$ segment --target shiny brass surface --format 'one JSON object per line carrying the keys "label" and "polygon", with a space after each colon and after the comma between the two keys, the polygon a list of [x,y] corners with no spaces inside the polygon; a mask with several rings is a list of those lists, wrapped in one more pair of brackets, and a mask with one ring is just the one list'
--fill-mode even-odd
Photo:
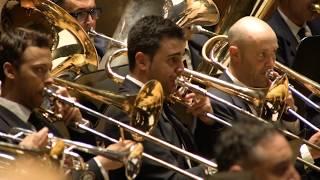
{"label": "shiny brass surface", "polygon": [[275,64],[275,68],[276,70],[281,72],[287,74],[287,75],[290,79],[294,80],[302,85],[310,91],[318,96],[320,96],[320,87],[319,83],[316,82],[300,74],[280,63],[276,61]]}
{"label": "shiny brass surface", "polygon": [[[8,7],[1,17],[1,24],[3,29],[7,31],[17,26],[21,26],[31,28],[29,24],[36,24],[39,19],[45,18],[50,27],[49,26],[51,32],[49,32],[54,39],[52,49],[53,62],[59,58],[63,58],[64,59],[62,63],[58,63],[58,65],[52,69],[52,76],[58,76],[66,71],[70,71],[76,74],[75,76],[79,76],[83,73],[90,72],[96,70],[98,61],[97,53],[93,44],[87,34],[73,17],[60,7],[54,3],[48,0],[10,0],[6,1],[9,3],[15,2],[17,8]],[[33,14],[38,14],[28,21],[21,21],[21,16],[14,13],[19,10],[24,12],[26,17]],[[66,45],[62,43],[68,43],[70,37],[76,39],[76,44]],[[44,27],[41,25],[33,29],[41,31]],[[5,13],[10,13],[10,16],[9,16]],[[19,20],[20,18],[20,22],[15,22]]]}
{"label": "shiny brass surface", "polygon": [[[151,15],[157,15],[165,17],[163,18],[168,18],[177,23],[180,27],[185,28],[191,27],[192,25],[196,25],[209,26],[217,24],[220,18],[220,14],[218,9],[214,2],[210,0],[183,0],[179,1],[167,0],[136,0],[134,1],[129,1],[127,4],[123,14],[119,23],[112,37],[112,39],[125,43],[127,42],[127,36],[129,31],[136,22],[140,19],[146,16]],[[99,68],[103,68],[107,66],[107,62],[109,58],[118,48],[108,47],[107,52],[99,65]],[[121,65],[125,62],[115,62],[114,66]],[[207,31],[203,33],[207,33]]]}
{"label": "shiny brass surface", "polygon": [[[229,59],[228,48],[228,40],[226,35],[228,30],[234,23],[240,19],[245,16],[252,16],[256,17],[260,19],[264,19],[266,15],[271,9],[275,2],[274,0],[250,0],[246,1],[238,0],[228,0],[225,3],[224,1],[226,10],[222,11],[225,13],[221,17],[220,22],[216,26],[215,33],[219,34],[218,36],[214,36],[205,43],[202,49],[202,55],[204,60],[197,69],[197,71],[202,72],[206,74],[212,75],[216,74],[220,70],[222,70],[222,66],[218,64],[228,64]],[[210,66],[213,62],[216,66]]]}
{"label": "shiny brass surface", "polygon": [[264,98],[266,97],[268,89],[256,88],[250,88],[238,86],[234,84],[209,76],[205,74],[190,70],[185,68],[182,74],[182,76],[184,76],[190,79],[196,83],[197,84],[199,83],[203,85],[207,88],[215,88],[220,90],[231,95],[237,96],[250,103],[256,106],[257,107],[261,107],[264,102]]}
{"label": "shiny brass surface", "polygon": [[[150,133],[156,125],[158,121],[160,114],[162,110],[163,100],[163,90],[161,84],[157,81],[153,80],[146,83],[140,90],[138,94],[134,95],[119,95],[115,93],[103,90],[100,90],[68,81],[57,78],[53,79],[57,85],[66,86],[66,87],[80,94],[85,95],[92,98],[107,104],[111,104],[119,108],[125,112],[128,113],[131,120],[130,124],[134,127],[148,133]],[[134,137],[136,141],[142,141],[141,137],[135,135]]]}
{"label": "shiny brass surface", "polygon": [[317,1],[313,3],[312,6],[313,11],[314,11],[319,14],[320,14],[320,1]]}
{"label": "shiny brass surface", "polygon": [[289,94],[289,85],[287,76],[285,74],[283,75],[278,77],[274,80],[269,88],[264,101],[264,105],[262,110],[260,112],[260,117],[269,121],[274,122],[278,121],[282,117],[283,111],[284,113],[287,107],[286,104],[286,99],[288,98]]}
{"label": "shiny brass surface", "polygon": [[192,25],[211,26],[216,24],[218,23],[220,18],[220,14],[218,9],[214,2],[209,0],[186,0],[181,3],[184,3],[185,8],[184,9],[178,16],[179,19],[176,22],[177,25],[183,28],[188,27]]}

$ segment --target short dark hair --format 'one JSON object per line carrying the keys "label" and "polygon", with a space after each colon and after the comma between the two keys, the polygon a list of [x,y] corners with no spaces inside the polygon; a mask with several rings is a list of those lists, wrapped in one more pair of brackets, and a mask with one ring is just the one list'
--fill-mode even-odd
{"label": "short dark hair", "polygon": [[0,74],[0,79],[3,83],[5,79],[4,69],[3,71],[3,66],[5,62],[8,62],[12,64],[16,67],[17,67],[18,69],[22,62],[21,58],[23,54],[27,47],[32,46],[34,46],[44,48],[51,48],[52,43],[51,40],[48,35],[46,35],[42,33],[36,31],[23,28],[17,28],[10,31],[5,32],[1,32],[0,39],[0,65],[1,69]]}
{"label": "short dark hair", "polygon": [[137,52],[142,52],[150,56],[152,59],[156,52],[160,47],[160,41],[164,38],[175,38],[185,40],[183,30],[173,22],[160,16],[146,16],[136,22],[136,23],[130,30],[128,36],[128,53],[129,67],[131,71],[135,68],[135,56]]}
{"label": "short dark hair", "polygon": [[232,165],[236,164],[236,163],[240,164],[244,168],[250,168],[259,163],[259,157],[257,157],[254,151],[256,146],[263,140],[272,136],[280,132],[274,127],[270,124],[265,124],[258,122],[254,121],[250,121],[245,123],[241,122],[235,123],[232,128],[230,128],[223,132],[218,139],[215,149],[215,153],[219,171],[228,171]]}

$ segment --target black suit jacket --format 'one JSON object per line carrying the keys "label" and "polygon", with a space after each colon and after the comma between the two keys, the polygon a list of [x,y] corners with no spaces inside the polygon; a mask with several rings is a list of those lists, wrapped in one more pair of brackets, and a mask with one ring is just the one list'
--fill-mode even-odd
{"label": "black suit jacket", "polygon": [[193,34],[191,38],[192,39],[188,41],[189,45],[189,47],[191,58],[193,69],[195,69],[196,70],[201,62],[203,61],[202,52],[202,48],[204,44],[208,39],[208,37],[202,34]]}
{"label": "black suit jacket", "polygon": [[[18,127],[30,130],[35,130],[33,129],[39,130],[44,127],[48,127],[50,132],[59,137],[63,137],[62,133],[60,133],[58,129],[49,123],[45,121],[40,117],[39,117],[37,113],[32,113],[28,121],[29,123],[23,121],[17,116],[7,109],[0,105],[0,131],[8,134],[13,127]],[[86,162],[89,164],[89,170],[93,172],[94,173],[97,180],[102,180],[104,179],[100,171],[100,169],[96,163],[93,159],[90,159],[90,160]],[[79,176],[81,176],[81,172],[80,174],[75,174],[75,179],[78,179]]]}
{"label": "black suit jacket", "polygon": [[[217,144],[216,143],[217,139],[220,134],[226,127],[218,122],[211,126],[205,124],[201,121],[197,121],[195,132],[195,140],[199,149],[201,155],[207,158],[214,158],[214,148]],[[249,118],[239,112],[234,110],[228,106],[224,104],[220,103],[216,101],[211,101],[211,104],[214,110],[214,115],[228,122],[245,121]],[[251,110],[245,101],[236,96],[232,96],[226,93],[216,89],[209,89],[208,91],[213,94],[220,98],[225,100],[247,111],[251,112]],[[220,79],[232,83],[232,80],[228,76],[225,71],[219,78]]]}
{"label": "black suit jacket", "polygon": [[[289,67],[292,67],[295,59],[296,51],[298,43],[299,43],[295,37],[292,33],[288,26],[281,16],[277,9],[268,21],[269,26],[270,25],[277,35],[279,48],[277,54],[277,60],[283,64]],[[315,21],[313,21],[307,23],[311,31],[312,35],[319,35],[320,33],[320,29],[319,22]]]}
{"label": "black suit jacket", "polygon": [[[180,148],[183,142],[185,149],[191,152],[195,152],[195,148],[192,137],[188,129],[185,128],[180,121],[176,119],[174,113],[169,106],[165,102],[164,109],[167,118],[162,114],[158,123],[155,128],[151,134],[152,135]],[[179,167],[199,176],[204,176],[202,167],[198,166],[193,168],[188,168],[185,158],[171,151],[159,146],[153,143],[146,140],[143,142],[144,148],[144,152],[154,156],[171,164]],[[172,170],[165,168],[158,164],[152,161],[148,160],[144,158],[143,160],[141,169],[137,179],[187,179],[184,175],[179,174]],[[106,115],[114,118],[115,119],[128,124],[129,120],[128,115],[124,113],[119,109],[111,105],[106,111]],[[138,92],[140,88],[135,84],[127,79],[126,79],[121,87],[120,86],[119,92],[122,94],[134,94]],[[118,127],[106,123],[103,129],[104,133],[114,138],[119,138],[119,132]],[[125,179],[124,174],[124,169],[113,171],[109,171],[110,179]],[[130,138],[130,134],[126,134],[126,138]]]}

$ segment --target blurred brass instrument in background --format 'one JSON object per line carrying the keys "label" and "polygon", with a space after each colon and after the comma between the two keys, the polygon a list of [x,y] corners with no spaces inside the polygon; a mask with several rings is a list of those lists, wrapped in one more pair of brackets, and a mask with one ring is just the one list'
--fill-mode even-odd
{"label": "blurred brass instrument in background", "polygon": [[[7,152],[13,152],[18,155],[26,154],[23,152],[32,152],[35,156],[39,156],[45,160],[49,160],[49,164],[54,164],[50,160],[56,161],[55,165],[60,166],[66,171],[74,170],[79,171],[88,171],[88,165],[84,161],[81,156],[73,151],[74,150],[80,151],[94,155],[99,155],[113,160],[122,162],[124,164],[126,171],[126,175],[128,179],[134,179],[138,175],[141,165],[141,159],[143,151],[143,146],[139,143],[134,144],[129,147],[126,151],[122,152],[118,152],[99,147],[98,147],[83,143],[66,139],[58,138],[49,133],[49,144],[46,148],[37,150],[31,149],[21,148],[20,146],[11,144],[7,147],[5,149],[0,147],[0,149],[3,149]],[[12,141],[22,142],[22,137],[31,134],[35,132],[25,129],[19,128],[13,128],[11,132],[16,132],[16,134],[10,134],[0,133],[0,137],[7,140]]]}
{"label": "blurred brass instrument in background", "polygon": [[97,69],[98,57],[94,46],[87,34],[73,17],[63,9],[49,0],[7,0],[2,9],[1,20],[1,29],[4,31],[9,31],[16,27],[24,27],[38,30],[50,35],[53,39],[52,51],[53,63],[53,68],[51,74],[56,77],[59,76],[74,80],[86,73],[94,71]]}

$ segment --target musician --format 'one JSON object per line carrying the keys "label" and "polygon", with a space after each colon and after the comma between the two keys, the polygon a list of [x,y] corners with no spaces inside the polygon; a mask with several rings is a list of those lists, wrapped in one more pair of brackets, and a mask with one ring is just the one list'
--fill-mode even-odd
{"label": "musician", "polygon": [[[243,87],[260,88],[266,88],[270,86],[271,81],[265,76],[268,69],[273,69],[277,48],[278,48],[276,36],[270,27],[264,22],[258,19],[250,17],[244,17],[235,23],[230,29],[228,33],[229,39],[229,45],[230,63],[228,69],[218,78],[220,79]],[[204,155],[209,157],[213,155],[212,150],[213,147],[207,141],[208,140],[214,144],[216,140],[216,136],[224,129],[224,126],[216,123],[214,126],[207,126],[200,122],[197,125],[195,133],[196,141],[201,151]],[[214,114],[219,117],[227,121],[233,122],[248,118],[239,112],[234,110],[228,106],[212,100],[212,105],[215,109]],[[255,107],[238,97],[230,95],[216,89],[212,89],[211,92],[215,95],[235,105],[256,115],[258,115],[258,111]],[[294,118],[289,119],[286,121],[281,121],[281,124],[283,124],[295,133],[299,133],[299,122]],[[294,106],[292,97],[290,96],[287,103],[291,106]],[[206,141],[203,141],[205,136]]]}
{"label": "musician", "polygon": [[[96,3],[95,0],[53,0],[53,2],[54,2],[65,10],[78,21],[78,22],[86,32],[89,32],[91,28],[96,29],[96,24],[97,20],[101,14],[102,13],[102,9],[96,7]],[[95,36],[94,40],[94,44],[96,48],[98,54],[100,58],[101,59],[104,55],[106,51],[107,42],[103,39]]]}
{"label": "musician", "polygon": [[[9,132],[11,128],[18,127],[32,130],[36,129],[40,131],[26,138],[22,144],[29,147],[42,147],[47,144],[48,129],[57,136],[60,136],[59,129],[40,119],[32,112],[35,108],[39,108],[44,99],[43,92],[43,88],[52,84],[53,80],[50,76],[50,71],[52,66],[51,51],[50,52],[51,43],[50,39],[46,36],[38,32],[22,28],[18,28],[8,32],[2,32],[0,39],[0,64],[1,68],[0,75],[2,93],[0,99],[0,131],[5,133]],[[94,172],[96,179],[104,179],[103,176],[107,176],[107,170],[119,168],[123,165],[119,163],[100,156],[96,157],[88,161],[90,171]],[[56,103],[56,112],[62,115],[64,123],[67,124],[73,121],[78,121],[82,119],[79,109],[60,103]],[[119,151],[126,149],[128,145],[133,143],[129,141],[125,141],[117,144],[111,145],[107,148]],[[65,88],[57,89],[57,93],[71,98]]]}
{"label": "musician", "polygon": [[293,161],[294,155],[285,137],[276,129],[271,125],[267,125],[257,122],[252,121],[249,123],[238,123],[222,133],[218,139],[219,146],[215,146],[217,158],[216,158],[219,172],[229,171],[233,172],[246,171],[252,172],[254,179],[264,180],[281,179],[299,180],[300,177],[295,168]]}
{"label": "musician", "polygon": [[288,67],[292,67],[294,63],[297,46],[303,37],[315,35],[320,35],[320,25],[319,20],[315,20],[316,12],[312,10],[312,3],[315,1],[309,0],[298,0],[300,1],[292,0],[279,0],[279,4],[277,10],[273,13],[271,17],[268,21],[268,23],[276,33],[278,40],[279,48],[277,54],[277,60]]}
{"label": "musician", "polygon": [[[136,94],[145,82],[154,79],[160,81],[166,97],[175,90],[175,80],[179,74],[183,71],[183,56],[185,52],[185,40],[183,30],[170,20],[157,16],[146,16],[136,22],[130,31],[128,37],[128,53],[130,74],[126,76],[124,83],[119,89],[119,93],[124,94]],[[191,133],[176,117],[174,110],[171,108],[169,103],[166,100],[163,106],[163,111],[157,125],[151,134],[156,137],[168,142],[173,145],[194,153],[196,150]],[[179,167],[199,176],[203,176],[203,168],[199,166],[193,166],[188,159],[162,147],[160,147],[149,141],[143,143],[145,152],[163,160],[172,165]],[[141,170],[137,179],[186,179],[186,177],[149,160],[144,159]],[[199,97],[188,110],[201,120],[206,121],[201,115],[206,112],[212,112],[212,110],[209,99],[204,97]],[[105,114],[129,124],[129,117],[119,109],[111,105]],[[119,137],[119,132],[117,128],[106,123],[104,133],[114,137]],[[124,179],[120,177],[122,172],[117,171],[113,172],[109,172],[111,179]],[[191,93],[186,99],[194,97]]]}

